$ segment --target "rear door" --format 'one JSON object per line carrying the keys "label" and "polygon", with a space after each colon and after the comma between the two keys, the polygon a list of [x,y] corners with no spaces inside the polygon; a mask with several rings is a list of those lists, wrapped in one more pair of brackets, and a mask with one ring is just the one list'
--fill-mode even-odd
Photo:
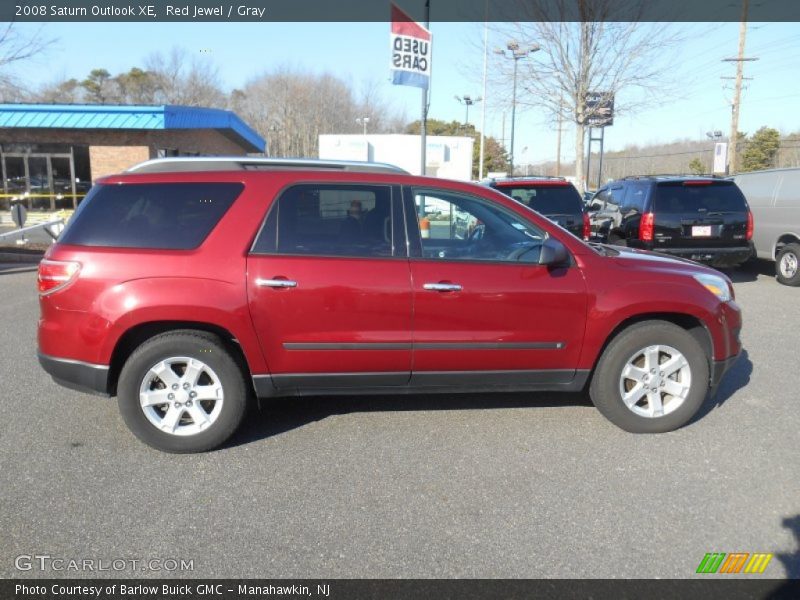
{"label": "rear door", "polygon": [[288,187],[275,201],[248,258],[248,296],[252,318],[270,369],[274,386],[280,390],[348,388],[354,386],[400,386],[408,383],[411,366],[411,284],[398,186],[378,185],[311,183]]}
{"label": "rear door", "polygon": [[711,247],[715,248],[747,246],[746,234],[748,206],[742,193],[732,180],[676,180],[656,183],[653,208],[654,218],[654,249],[667,248]]}

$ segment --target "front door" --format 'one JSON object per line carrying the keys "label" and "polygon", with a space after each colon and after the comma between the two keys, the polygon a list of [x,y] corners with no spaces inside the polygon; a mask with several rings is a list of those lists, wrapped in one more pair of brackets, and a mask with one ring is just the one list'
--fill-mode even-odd
{"label": "front door", "polygon": [[547,234],[514,212],[479,197],[442,190],[417,188],[408,192],[406,210],[413,215],[407,220],[413,228],[424,218],[424,228],[411,230],[411,239],[418,242],[417,256],[411,259],[414,309],[414,347],[412,383],[416,385],[476,385],[519,386],[543,384],[568,383],[573,380],[581,349],[585,325],[587,304],[585,282],[577,267],[550,268],[537,264],[540,246]]}
{"label": "front door", "polygon": [[310,388],[329,389],[363,386],[377,387],[406,385],[410,376],[411,354],[411,285],[402,220],[400,189],[387,185],[325,184],[299,184],[285,190],[274,203],[249,257],[247,272],[250,310],[276,389]]}

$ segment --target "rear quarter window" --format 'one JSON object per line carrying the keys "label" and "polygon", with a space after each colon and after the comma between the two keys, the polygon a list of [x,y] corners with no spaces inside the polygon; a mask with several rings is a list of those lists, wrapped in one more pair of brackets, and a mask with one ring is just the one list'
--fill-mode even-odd
{"label": "rear quarter window", "polygon": [[156,249],[195,249],[201,244],[240,194],[244,186],[240,183],[159,183],[153,184],[96,185],[80,206],[59,239],[59,243],[84,246]]}

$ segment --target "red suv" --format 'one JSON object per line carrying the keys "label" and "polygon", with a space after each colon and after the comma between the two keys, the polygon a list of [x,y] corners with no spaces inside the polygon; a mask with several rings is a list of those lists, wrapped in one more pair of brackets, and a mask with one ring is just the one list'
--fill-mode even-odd
{"label": "red suv", "polygon": [[116,397],[127,427],[147,444],[169,452],[205,451],[221,444],[239,427],[249,398],[300,395],[588,390],[596,407],[615,424],[630,432],[665,432],[687,423],[739,354],[741,318],[729,279],[712,269],[688,261],[637,250],[584,243],[533,210],[486,186],[409,175],[390,166],[238,159],[164,159],[97,182],[39,268],[39,361],[58,384]]}

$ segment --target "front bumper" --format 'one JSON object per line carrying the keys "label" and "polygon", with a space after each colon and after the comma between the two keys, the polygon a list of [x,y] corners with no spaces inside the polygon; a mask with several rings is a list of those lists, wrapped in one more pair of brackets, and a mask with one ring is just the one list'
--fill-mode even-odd
{"label": "front bumper", "polygon": [[76,360],[52,357],[38,352],[38,360],[43,368],[53,379],[56,383],[73,390],[108,396],[108,387],[109,367],[105,365],[98,365]]}
{"label": "front bumper", "polygon": [[716,389],[720,383],[723,377],[731,368],[739,358],[739,353],[724,360],[718,361],[712,361],[711,365],[710,382],[710,386],[712,390]]}

